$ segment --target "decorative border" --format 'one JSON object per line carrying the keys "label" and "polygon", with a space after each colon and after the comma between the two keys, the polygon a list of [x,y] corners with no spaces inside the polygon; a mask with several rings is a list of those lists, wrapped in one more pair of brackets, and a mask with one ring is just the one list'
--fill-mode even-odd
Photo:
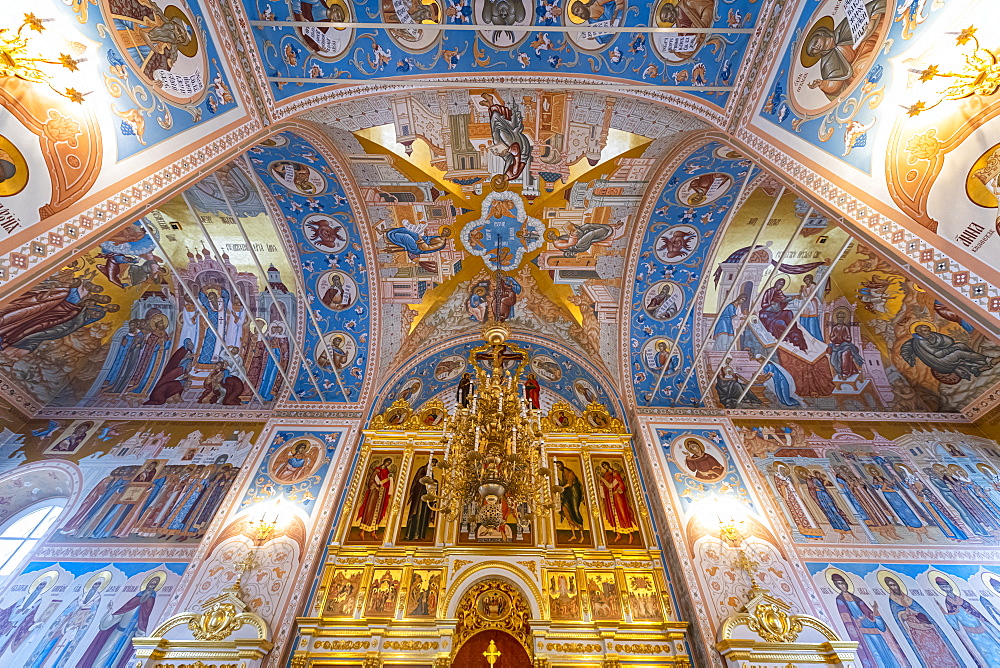
{"label": "decorative border", "polygon": [[839,546],[800,545],[796,544],[795,550],[801,559],[807,561],[827,561],[875,563],[883,562],[931,564],[942,563],[1000,563],[1000,552],[994,548],[972,547],[966,549],[950,546],[943,546],[938,548],[917,545]]}
{"label": "decorative border", "polygon": [[198,545],[175,546],[165,545],[161,543],[150,543],[145,545],[120,546],[114,545],[77,546],[69,545],[42,546],[30,555],[35,560],[53,559],[59,561],[131,561],[152,559],[156,561],[166,561],[190,563]]}
{"label": "decorative border", "polygon": [[266,422],[273,414],[273,410],[229,410],[175,409],[169,410],[133,408],[94,408],[44,408],[33,415],[34,418],[68,419],[81,418],[107,419],[111,420],[150,419],[166,419],[184,421],[200,421],[217,419],[228,421],[251,421]]}
{"label": "decorative border", "polygon": [[866,411],[862,412],[789,409],[727,409],[668,407],[659,408],[651,407],[636,407],[635,411],[638,416],[667,416],[716,417],[807,420],[829,420],[934,422],[942,422],[968,424],[973,422],[962,413],[909,413]]}

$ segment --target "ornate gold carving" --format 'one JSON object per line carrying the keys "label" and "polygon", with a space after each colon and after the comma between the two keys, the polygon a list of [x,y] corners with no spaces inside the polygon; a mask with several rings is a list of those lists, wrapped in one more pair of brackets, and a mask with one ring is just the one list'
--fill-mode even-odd
{"label": "ornate gold carving", "polygon": [[334,651],[365,649],[370,646],[370,641],[355,641],[335,640],[329,641],[321,640],[317,640],[314,645],[315,649],[326,650],[336,650]]}
{"label": "ornate gold carving", "polygon": [[636,644],[628,645],[616,644],[614,649],[618,652],[637,654],[656,654],[669,652],[669,648],[665,648],[662,646],[650,644],[646,643],[647,644]]}
{"label": "ornate gold carving", "polygon": [[457,571],[472,563],[472,560],[457,559],[453,561],[454,566],[454,570],[457,575]]}
{"label": "ornate gold carving", "polygon": [[579,653],[577,654],[600,652],[603,647],[599,644],[573,643],[548,643],[545,650],[567,653]]}
{"label": "ornate gold carving", "polygon": [[535,561],[529,561],[517,561],[516,563],[527,568],[531,572],[533,576],[537,577],[537,573],[536,571],[537,565]]}
{"label": "ornate gold carving", "polygon": [[235,663],[219,664],[214,665],[204,663],[199,660],[192,663],[182,663],[178,664],[168,663],[158,663],[154,664],[154,668],[238,668],[239,664]]}
{"label": "ornate gold carving", "polygon": [[387,410],[373,418],[369,425],[369,430],[405,430],[406,423],[410,420],[413,415],[413,409],[406,400],[401,398],[396,400]]}
{"label": "ornate gold carving", "polygon": [[614,561],[585,561],[583,566],[590,568],[612,568],[616,565]]}
{"label": "ornate gold carving", "polygon": [[574,568],[577,566],[577,562],[573,560],[547,560],[543,563],[546,567],[559,568]]}
{"label": "ornate gold carving", "polygon": [[459,602],[457,610],[457,623],[453,638],[453,654],[458,651],[463,643],[477,632],[488,629],[499,629],[507,632],[519,641],[531,656],[532,650],[529,622],[531,615],[530,609],[519,589],[502,580],[487,580],[475,584],[466,591]]}
{"label": "ornate gold carving", "polygon": [[756,633],[767,642],[791,643],[795,641],[803,629],[802,621],[793,616],[788,614],[787,609],[770,602],[762,603],[756,606],[752,614],[747,620],[747,627]]}
{"label": "ornate gold carving", "polygon": [[236,630],[242,626],[244,622],[240,617],[235,605],[230,602],[219,601],[205,609],[203,613],[194,617],[188,621],[188,626],[196,640],[215,641],[223,640],[231,635]]}
{"label": "ornate gold carving", "polygon": [[380,558],[376,558],[376,565],[398,565],[405,564],[408,559],[404,558],[378,557]]}
{"label": "ornate gold carving", "polygon": [[400,641],[389,640],[383,643],[383,648],[404,651],[424,651],[439,648],[439,642],[424,641],[424,642],[412,640]]}

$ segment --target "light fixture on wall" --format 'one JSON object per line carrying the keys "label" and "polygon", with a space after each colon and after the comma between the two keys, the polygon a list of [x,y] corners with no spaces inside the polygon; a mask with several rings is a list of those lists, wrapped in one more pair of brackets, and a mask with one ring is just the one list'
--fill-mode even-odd
{"label": "light fixture on wall", "polygon": [[921,69],[911,67],[910,72],[917,75],[920,83],[928,83],[936,79],[944,79],[948,84],[935,94],[936,100],[929,103],[921,100],[904,107],[911,118],[937,106],[945,100],[961,100],[977,95],[986,96],[993,95],[1000,87],[1000,63],[995,53],[981,46],[976,34],[977,28],[971,26],[956,33],[948,33],[956,35],[956,45],[965,49],[959,53],[961,61],[954,67],[943,67],[939,64],[930,64]]}
{"label": "light fixture on wall", "polygon": [[18,28],[0,27],[0,77],[13,77],[31,83],[47,84],[54,92],[74,102],[83,103],[85,94],[72,87],[58,88],[52,83],[60,67],[71,73],[79,71],[79,65],[86,59],[78,59],[68,54],[48,55],[43,52],[46,46],[40,37],[46,29],[44,24],[52,20],[38,18],[34,13],[25,13],[21,24]]}
{"label": "light fixture on wall", "polygon": [[444,456],[438,466],[430,468],[421,482],[429,488],[424,500],[435,510],[452,519],[468,509],[474,509],[476,523],[488,530],[503,531],[508,508],[524,520],[553,507],[553,495],[561,491],[550,483],[551,470],[548,465],[540,425],[540,411],[527,403],[520,390],[520,378],[528,363],[527,351],[508,341],[509,331],[502,324],[491,324],[483,330],[486,343],[470,350],[469,361],[477,374],[473,385],[471,376],[462,381],[466,388],[454,410],[445,420],[442,441]]}
{"label": "light fixture on wall", "polygon": [[255,519],[251,519],[246,526],[246,533],[253,543],[247,553],[238,561],[234,565],[237,575],[236,585],[238,586],[244,574],[257,566],[258,562],[255,555],[274,534],[279,525],[281,517],[280,510],[281,499],[279,498],[272,504],[268,504]]}

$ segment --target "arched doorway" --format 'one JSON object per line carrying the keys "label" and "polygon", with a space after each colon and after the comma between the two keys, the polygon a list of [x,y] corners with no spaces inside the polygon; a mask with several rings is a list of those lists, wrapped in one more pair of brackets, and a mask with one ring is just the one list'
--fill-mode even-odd
{"label": "arched doorway", "polygon": [[497,629],[491,629],[478,632],[467,639],[455,655],[451,665],[466,668],[490,667],[487,653],[493,654],[490,650],[490,642],[494,641],[495,661],[492,668],[532,668],[532,661],[527,652],[518,640],[508,633]]}
{"label": "arched doorway", "polygon": [[532,642],[529,621],[532,615],[528,604],[519,588],[511,583],[501,579],[487,579],[475,583],[465,591],[460,600],[456,612],[458,621],[453,638],[454,650],[451,665],[464,668],[490,667],[489,658],[483,653],[488,651],[492,639],[497,654],[492,668],[532,668]]}

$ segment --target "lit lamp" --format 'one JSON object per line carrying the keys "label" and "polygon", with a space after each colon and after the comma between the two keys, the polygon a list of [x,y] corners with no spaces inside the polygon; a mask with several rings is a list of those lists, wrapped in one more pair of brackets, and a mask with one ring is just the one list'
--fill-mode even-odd
{"label": "lit lamp", "polygon": [[742,504],[728,497],[712,497],[701,501],[698,513],[706,525],[713,520],[717,521],[720,539],[725,546],[736,551],[736,556],[733,562],[733,567],[743,571],[750,577],[751,595],[760,588],[756,580],[755,575],[760,563],[744,547],[747,535],[745,515],[745,509]]}
{"label": "lit lamp", "polygon": [[240,560],[235,563],[235,569],[237,573],[237,579],[233,586],[239,587],[244,573],[248,572],[258,565],[255,555],[273,535],[280,521],[280,507],[281,499],[279,498],[270,509],[270,514],[266,508],[258,518],[248,522],[249,536],[252,542],[251,548]]}
{"label": "lit lamp", "polygon": [[960,100],[976,95],[988,96],[994,94],[1000,87],[1000,64],[995,54],[988,49],[982,47],[975,35],[977,30],[973,25],[957,33],[947,33],[956,35],[956,45],[965,49],[960,54],[962,62],[956,63],[956,67],[943,67],[938,64],[931,64],[922,69],[911,68],[910,72],[917,75],[921,83],[927,83],[937,79],[944,79],[948,84],[936,94],[937,100],[929,104],[923,101],[918,101],[908,106],[904,106],[908,115],[912,117],[935,107],[945,100]]}

